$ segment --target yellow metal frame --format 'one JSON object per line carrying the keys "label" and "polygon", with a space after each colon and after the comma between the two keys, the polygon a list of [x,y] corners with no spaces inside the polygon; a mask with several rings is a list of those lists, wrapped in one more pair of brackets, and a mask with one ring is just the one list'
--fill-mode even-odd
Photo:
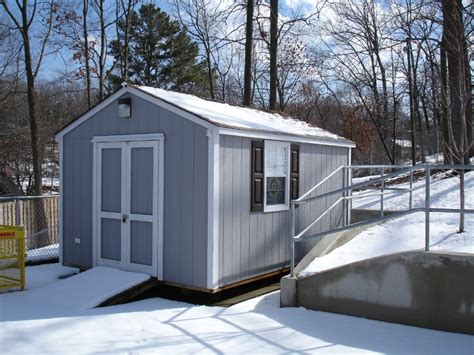
{"label": "yellow metal frame", "polygon": [[[6,226],[0,226],[0,289],[9,288],[14,288],[19,287],[23,290],[25,286],[25,232],[24,227]],[[4,275],[10,270],[15,270],[19,269],[20,273],[20,277],[13,277],[9,275]]]}

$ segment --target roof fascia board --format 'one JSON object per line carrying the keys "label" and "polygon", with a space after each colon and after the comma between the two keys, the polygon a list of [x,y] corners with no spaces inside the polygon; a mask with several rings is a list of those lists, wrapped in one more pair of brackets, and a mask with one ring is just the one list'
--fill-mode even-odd
{"label": "roof fascia board", "polygon": [[287,135],[275,133],[270,133],[254,131],[248,131],[244,130],[223,128],[219,128],[219,134],[222,135],[238,136],[243,137],[275,140],[292,142],[301,143],[305,143],[318,145],[322,145],[342,147],[353,148],[357,146],[354,143],[348,142],[342,142],[326,140],[301,136],[291,135]]}

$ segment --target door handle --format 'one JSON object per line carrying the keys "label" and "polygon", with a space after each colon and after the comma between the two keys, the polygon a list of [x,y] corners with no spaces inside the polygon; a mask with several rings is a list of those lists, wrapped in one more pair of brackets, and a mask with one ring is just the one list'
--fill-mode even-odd
{"label": "door handle", "polygon": [[122,223],[126,223],[128,216],[129,215],[123,214],[122,217]]}

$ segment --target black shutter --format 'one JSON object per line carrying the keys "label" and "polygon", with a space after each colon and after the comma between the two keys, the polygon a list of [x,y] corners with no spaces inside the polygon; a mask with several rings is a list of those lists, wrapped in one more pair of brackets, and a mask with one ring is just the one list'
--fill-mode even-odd
{"label": "black shutter", "polygon": [[300,176],[299,158],[300,146],[297,144],[291,144],[290,167],[291,165],[290,174],[290,196],[291,200],[297,199],[299,196],[299,174]]}
{"label": "black shutter", "polygon": [[252,140],[251,161],[251,212],[263,212],[264,182],[264,140]]}

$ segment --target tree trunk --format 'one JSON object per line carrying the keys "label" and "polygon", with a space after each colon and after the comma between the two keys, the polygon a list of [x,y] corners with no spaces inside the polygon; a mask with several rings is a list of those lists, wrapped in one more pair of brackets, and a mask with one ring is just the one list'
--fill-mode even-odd
{"label": "tree trunk", "polygon": [[474,156],[474,152],[473,129],[474,123],[473,110],[472,103],[473,105],[472,96],[472,80],[470,63],[469,58],[468,44],[465,32],[463,30],[463,49],[462,47],[463,54],[463,58],[465,65],[465,81],[466,89],[465,87],[466,101],[466,119],[467,139],[466,146],[469,147],[469,153],[465,155],[465,164],[469,164],[470,162],[469,156],[470,157]]}
{"label": "tree trunk", "polygon": [[277,47],[278,27],[278,0],[271,0],[270,2],[271,6],[270,11],[270,81],[269,104],[269,110],[276,110],[277,88],[277,55],[278,51]]}
{"label": "tree trunk", "polygon": [[212,69],[211,56],[210,49],[208,46],[206,49],[206,57],[208,73],[209,88],[210,92],[210,96],[212,100],[215,100],[214,85],[214,79]]}
{"label": "tree trunk", "polygon": [[103,100],[105,93],[105,72],[106,50],[106,34],[104,14],[104,0],[99,0],[98,3],[99,16],[100,28],[100,41],[99,68],[99,101]]}
{"label": "tree trunk", "polygon": [[252,78],[252,61],[253,39],[253,19],[254,5],[253,0],[247,0],[247,7],[246,30],[245,53],[244,83],[243,105],[248,107],[251,106]]}
{"label": "tree trunk", "polygon": [[454,162],[458,164],[464,162],[464,158],[467,154],[466,143],[466,93],[464,53],[463,49],[464,27],[462,23],[461,1],[446,0],[442,0],[443,16],[443,32],[445,39],[448,68],[449,101],[448,112],[448,129],[451,128],[452,139],[451,150],[453,154]]}
{"label": "tree trunk", "polygon": [[[453,153],[454,163],[459,164],[464,164],[469,154],[469,148],[467,144],[467,109],[468,97],[466,81],[466,68],[469,64],[465,55],[464,47],[465,43],[465,37],[462,13],[462,0],[442,0],[443,24],[443,35],[445,39],[446,51],[448,67],[448,76],[449,92],[448,129],[452,140],[451,151]],[[465,198],[464,183],[464,171],[460,170],[460,199],[461,209],[464,209]],[[464,213],[460,213],[459,228],[461,234],[464,230]]]}
{"label": "tree trunk", "polygon": [[84,47],[84,57],[85,61],[86,79],[86,89],[88,109],[92,106],[91,91],[91,81],[89,57],[89,52],[88,29],[87,24],[88,4],[88,0],[83,0],[83,25]]}
{"label": "tree trunk", "polygon": [[444,164],[452,164],[453,162],[452,155],[450,150],[451,144],[451,138],[449,133],[448,122],[448,95],[447,72],[446,43],[446,40],[443,34],[443,36],[440,47],[440,113],[442,132],[443,142],[443,146]]}
{"label": "tree trunk", "polygon": [[410,124],[411,148],[411,154],[412,166],[416,165],[416,146],[415,121],[413,90],[412,71],[411,55],[409,53],[411,49],[411,39],[409,38],[407,42],[407,75],[409,90],[409,102]]}

